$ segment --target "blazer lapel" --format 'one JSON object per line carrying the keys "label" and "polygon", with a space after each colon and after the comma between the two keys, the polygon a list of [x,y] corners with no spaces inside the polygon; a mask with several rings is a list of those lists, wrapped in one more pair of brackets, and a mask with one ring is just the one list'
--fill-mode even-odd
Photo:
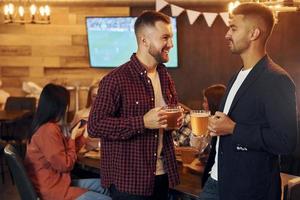
{"label": "blazer lapel", "polygon": [[227,86],[227,88],[223,97],[220,104],[219,109],[222,113],[225,106],[226,100],[230,90],[237,77],[238,73],[236,73],[230,80]]}
{"label": "blazer lapel", "polygon": [[243,82],[242,84],[238,90],[234,98],[229,110],[228,115],[230,115],[230,114],[236,105],[239,100],[247,90],[251,84],[255,82],[255,81],[259,76],[262,72],[264,68],[266,62],[268,58],[267,56],[264,56],[254,67]]}

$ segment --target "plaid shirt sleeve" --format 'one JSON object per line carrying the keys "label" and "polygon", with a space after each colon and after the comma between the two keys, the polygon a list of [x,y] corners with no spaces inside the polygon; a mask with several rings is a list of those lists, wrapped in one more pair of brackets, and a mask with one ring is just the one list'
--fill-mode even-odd
{"label": "plaid shirt sleeve", "polygon": [[[89,116],[88,132],[91,137],[103,137],[109,139],[117,140],[128,139],[136,134],[142,133],[144,129],[143,115],[127,117],[128,118],[115,116],[120,105],[120,93],[117,82],[116,78],[111,77],[107,75],[100,83],[99,89],[98,93],[105,94],[103,95],[97,95],[95,102],[91,110],[91,114]],[[101,132],[101,135],[96,134]]]}

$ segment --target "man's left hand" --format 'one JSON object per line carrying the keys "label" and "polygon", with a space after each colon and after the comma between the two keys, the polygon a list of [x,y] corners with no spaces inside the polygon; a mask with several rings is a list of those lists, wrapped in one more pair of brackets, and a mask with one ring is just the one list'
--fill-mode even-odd
{"label": "man's left hand", "polygon": [[236,123],[229,118],[225,113],[220,112],[216,112],[215,115],[209,118],[208,129],[210,133],[211,136],[216,136],[227,135],[232,134],[235,127]]}

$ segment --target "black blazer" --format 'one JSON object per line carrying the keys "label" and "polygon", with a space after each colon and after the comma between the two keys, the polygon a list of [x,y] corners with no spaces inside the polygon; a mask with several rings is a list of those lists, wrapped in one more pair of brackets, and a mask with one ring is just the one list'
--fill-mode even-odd
{"label": "black blazer", "polygon": [[[228,116],[237,123],[232,135],[222,136],[220,138],[218,160],[218,179],[220,200],[280,200],[281,192],[281,183],[278,159],[278,155],[291,153],[295,149],[297,138],[297,122],[296,118],[297,114],[295,91],[295,86],[289,75],[279,66],[272,61],[268,56],[264,56],[254,67],[243,82],[235,96],[229,111]],[[212,142],[213,149],[210,154],[202,181],[204,184],[214,163],[216,137]],[[237,76],[237,73],[230,81],[226,92],[219,109],[223,110],[227,96]]]}

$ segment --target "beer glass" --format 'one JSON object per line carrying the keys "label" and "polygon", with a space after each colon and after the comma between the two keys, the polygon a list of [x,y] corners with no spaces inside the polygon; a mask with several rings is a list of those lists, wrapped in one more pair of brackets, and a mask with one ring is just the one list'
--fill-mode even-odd
{"label": "beer glass", "polygon": [[181,112],[180,106],[174,105],[166,105],[168,106],[164,106],[163,109],[166,113],[167,117],[167,129],[177,129],[180,127],[177,125],[177,121],[179,117],[180,117],[182,113]]}
{"label": "beer glass", "polygon": [[191,117],[191,121],[192,133],[198,136],[206,136],[208,133],[208,119],[210,115],[210,111],[202,110],[192,110],[190,115]]}
{"label": "beer glass", "polygon": [[191,145],[197,148],[201,157],[206,156],[202,153],[209,147],[209,145],[211,138],[208,133],[208,120],[210,116],[210,111],[202,110],[192,110],[190,113],[191,121],[192,135],[190,139],[191,139]]}

